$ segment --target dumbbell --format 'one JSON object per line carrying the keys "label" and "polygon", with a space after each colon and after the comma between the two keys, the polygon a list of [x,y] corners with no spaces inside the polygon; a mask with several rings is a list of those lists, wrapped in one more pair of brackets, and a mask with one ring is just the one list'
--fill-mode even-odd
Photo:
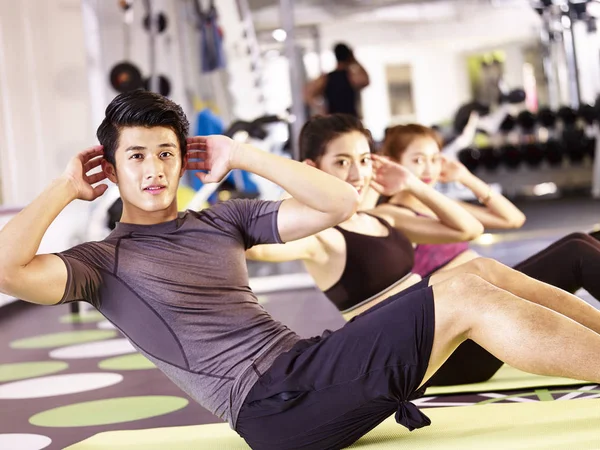
{"label": "dumbbell", "polygon": [[545,157],[549,164],[554,167],[561,165],[565,154],[565,149],[564,144],[560,141],[553,139],[548,141],[545,145]]}
{"label": "dumbbell", "polygon": [[583,104],[579,107],[578,114],[587,124],[592,125],[596,119],[597,117],[596,108],[593,106],[589,104]]}
{"label": "dumbbell", "polygon": [[[160,13],[154,15],[154,19],[156,24],[158,25],[156,30],[159,34],[164,32],[166,30],[168,22],[166,15],[162,12],[158,12]],[[143,25],[146,31],[151,32],[151,27],[150,16],[146,15],[143,20]]]}
{"label": "dumbbell", "polygon": [[491,171],[495,171],[501,163],[501,159],[502,155],[499,149],[492,147],[485,147],[480,149],[480,153],[481,155],[480,159],[481,163],[487,170]]}
{"label": "dumbbell", "polygon": [[572,127],[577,120],[577,112],[573,108],[566,106],[562,106],[557,112],[557,116],[563,123],[567,127]]}
{"label": "dumbbell", "polygon": [[458,152],[458,158],[461,163],[472,173],[476,171],[479,166],[481,157],[481,153],[479,149],[472,147],[468,147]]}
{"label": "dumbbell", "polygon": [[509,145],[505,145],[500,149],[502,161],[506,167],[510,169],[514,169],[518,168],[522,161],[522,154],[519,148],[516,146],[508,144]]}
{"label": "dumbbell", "polygon": [[461,134],[463,130],[467,123],[472,112],[477,112],[481,116],[487,115],[490,111],[489,107],[478,102],[474,101],[463,105],[459,108],[455,115],[453,126],[455,134]]}
{"label": "dumbbell", "polygon": [[556,123],[556,114],[549,108],[541,108],[538,112],[537,117],[540,124],[546,128],[553,128]]}
{"label": "dumbbell", "polygon": [[596,139],[591,137],[586,136],[584,139],[585,154],[586,154],[590,157],[592,161],[595,159]]}
{"label": "dumbbell", "polygon": [[535,115],[531,111],[524,110],[519,113],[516,119],[517,124],[526,132],[530,132],[534,129],[537,119]]}
{"label": "dumbbell", "polygon": [[565,129],[562,136],[567,155],[570,161],[574,164],[580,164],[584,158],[586,151],[586,136],[582,130],[570,129]]}
{"label": "dumbbell", "polygon": [[517,88],[505,94],[504,93],[500,94],[499,103],[504,103],[515,104],[522,103],[526,98],[526,94],[524,90]]}
{"label": "dumbbell", "polygon": [[[157,82],[158,92],[162,95],[168,97],[171,91],[171,85],[170,80],[166,77],[162,75],[158,75],[158,84]],[[151,90],[151,85],[150,76],[144,79],[143,85],[145,90]]]}
{"label": "dumbbell", "polygon": [[529,143],[523,144],[521,151],[523,159],[530,167],[538,167],[542,162],[544,158],[544,147],[540,144],[536,142]]}
{"label": "dumbbell", "polygon": [[501,131],[506,133],[512,131],[515,127],[517,123],[516,119],[511,115],[510,114],[505,117],[499,128],[500,130]]}

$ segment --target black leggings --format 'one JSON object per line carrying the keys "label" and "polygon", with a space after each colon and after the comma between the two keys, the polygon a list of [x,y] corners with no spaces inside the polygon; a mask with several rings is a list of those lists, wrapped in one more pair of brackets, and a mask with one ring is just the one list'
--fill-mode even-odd
{"label": "black leggings", "polygon": [[[552,244],[545,249],[516,265],[514,269],[519,271],[533,278],[572,293],[584,287],[596,300],[600,300],[600,242],[589,235],[582,233],[573,233]],[[438,371],[433,375],[428,384],[440,386],[472,383],[486,381],[496,373],[503,363],[473,341],[468,340],[462,343]]]}

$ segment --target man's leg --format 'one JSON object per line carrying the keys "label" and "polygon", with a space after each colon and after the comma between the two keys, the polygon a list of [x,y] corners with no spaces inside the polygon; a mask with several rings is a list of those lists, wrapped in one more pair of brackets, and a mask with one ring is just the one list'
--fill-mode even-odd
{"label": "man's leg", "polygon": [[430,286],[461,274],[473,274],[478,276],[491,284],[509,292],[516,296],[553,310],[565,316],[570,318],[596,332],[600,334],[600,311],[579,298],[563,290],[534,279],[489,258],[478,258],[459,266],[438,272],[430,277]]}
{"label": "man's leg", "polygon": [[470,338],[503,361],[521,370],[541,375],[566,377],[600,383],[600,335],[555,311],[518,297],[472,274],[463,274],[433,285],[435,309],[435,333],[432,351],[425,378],[429,379],[439,368],[460,343]]}

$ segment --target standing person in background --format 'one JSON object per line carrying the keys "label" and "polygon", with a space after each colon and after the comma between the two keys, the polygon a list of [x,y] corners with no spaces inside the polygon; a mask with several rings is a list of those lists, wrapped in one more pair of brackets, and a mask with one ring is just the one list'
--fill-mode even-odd
{"label": "standing person in background", "polygon": [[346,44],[338,43],[334,48],[337,65],[336,69],[332,72],[322,75],[308,84],[305,91],[306,102],[315,112],[325,114],[344,113],[359,117],[358,97],[361,90],[369,85],[370,81],[368,74],[355,58],[352,50]]}

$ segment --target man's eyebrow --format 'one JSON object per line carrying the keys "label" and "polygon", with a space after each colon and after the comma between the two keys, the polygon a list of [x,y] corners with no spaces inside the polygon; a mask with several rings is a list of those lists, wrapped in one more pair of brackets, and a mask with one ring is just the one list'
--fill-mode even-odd
{"label": "man's eyebrow", "polygon": [[[131,151],[142,151],[147,150],[147,147],[141,146],[135,146],[135,145],[129,147],[125,149],[126,152]],[[177,145],[169,142],[170,143],[164,143],[159,145],[158,147],[161,148],[177,148]]]}

